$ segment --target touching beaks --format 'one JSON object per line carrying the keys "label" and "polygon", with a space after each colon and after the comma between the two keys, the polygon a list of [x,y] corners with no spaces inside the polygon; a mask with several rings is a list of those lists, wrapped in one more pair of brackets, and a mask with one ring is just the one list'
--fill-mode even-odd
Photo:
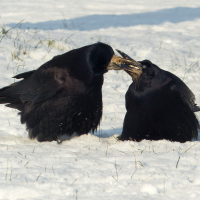
{"label": "touching beaks", "polygon": [[134,60],[132,58],[123,52],[117,49],[115,49],[123,58],[129,60]]}
{"label": "touching beaks", "polygon": [[117,49],[116,50],[125,60],[130,62],[132,64],[130,66],[136,69],[142,69],[143,67],[141,63],[136,61],[129,56],[123,52]]}
{"label": "touching beaks", "polygon": [[142,72],[142,64],[136,61],[129,56],[123,52],[119,50],[115,50],[123,57],[121,57],[114,55],[111,60],[109,66],[108,64],[107,70],[112,70],[110,69],[119,70],[123,70],[127,72],[132,78],[132,79],[137,81],[140,76]]}
{"label": "touching beaks", "polygon": [[121,57],[114,55],[113,56],[111,60],[109,65],[108,65],[107,69],[110,70],[114,69],[115,70],[141,70],[142,68],[142,67],[141,63],[138,62],[133,59],[129,56],[123,52],[119,50],[116,49],[116,51],[123,57]]}

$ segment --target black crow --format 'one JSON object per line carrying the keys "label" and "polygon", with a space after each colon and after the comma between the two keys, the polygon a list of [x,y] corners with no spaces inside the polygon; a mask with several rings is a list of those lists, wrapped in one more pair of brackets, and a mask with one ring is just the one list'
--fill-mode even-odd
{"label": "black crow", "polygon": [[81,135],[91,131],[94,132],[99,124],[102,116],[102,94],[103,74],[107,72],[110,69],[119,69],[123,66],[121,58],[114,55],[113,49],[108,45],[101,43],[95,43],[95,44],[72,50],[64,54],[56,56],[51,60],[42,65],[37,70],[29,71],[12,77],[18,79],[24,79],[1,89],[0,90],[0,104],[6,104],[7,107],[18,109],[21,116],[21,124],[25,123],[31,139],[36,138],[39,142],[57,140],[58,137],[65,134],[70,136],[74,133]]}
{"label": "black crow", "polygon": [[[130,85],[125,97],[126,103],[126,110],[127,110],[124,121],[122,134],[118,139],[127,140],[140,141],[144,139],[151,140],[157,140],[166,139],[166,140],[183,142],[190,141],[193,137],[197,138],[198,135],[199,123],[194,113],[200,109],[195,103],[195,96],[183,81],[173,74],[167,71],[161,69],[150,61],[146,60],[139,62],[141,65],[136,74],[134,69],[133,71],[129,70],[124,70],[133,78],[133,83]],[[124,58],[131,60],[130,57],[122,52],[118,51]]]}

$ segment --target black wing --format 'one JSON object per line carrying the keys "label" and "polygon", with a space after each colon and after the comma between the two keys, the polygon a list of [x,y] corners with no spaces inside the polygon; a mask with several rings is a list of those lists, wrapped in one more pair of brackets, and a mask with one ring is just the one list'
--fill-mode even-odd
{"label": "black wing", "polygon": [[[21,79],[19,78],[24,78],[24,79],[18,82],[14,83],[9,86],[5,87],[0,90],[0,103],[9,103],[13,104],[20,103],[32,102],[32,105],[36,105],[40,104],[45,101],[46,101],[56,94],[63,86],[63,84],[62,80],[59,80],[59,74],[63,74],[62,69],[51,67],[47,69],[39,68],[41,69],[31,71],[16,75],[14,78]],[[14,106],[8,104],[7,106],[9,107],[13,107]]]}
{"label": "black wing", "polygon": [[182,80],[175,76],[176,78],[174,79],[174,83],[172,87],[170,88],[174,91],[178,92],[184,102],[190,107],[193,112],[195,112],[200,111],[200,109],[195,103],[195,95],[193,93],[188,87]]}

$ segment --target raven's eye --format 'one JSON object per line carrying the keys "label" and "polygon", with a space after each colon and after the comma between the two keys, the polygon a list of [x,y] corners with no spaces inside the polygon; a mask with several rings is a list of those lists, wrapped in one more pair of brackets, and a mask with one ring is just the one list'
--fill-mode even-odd
{"label": "raven's eye", "polygon": [[143,69],[146,69],[148,67],[145,65],[143,65]]}

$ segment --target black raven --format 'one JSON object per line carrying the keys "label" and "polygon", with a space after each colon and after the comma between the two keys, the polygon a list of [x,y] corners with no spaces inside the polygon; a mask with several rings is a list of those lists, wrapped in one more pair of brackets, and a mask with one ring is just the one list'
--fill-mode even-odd
{"label": "black raven", "polygon": [[119,69],[123,67],[122,60],[120,57],[115,56],[112,48],[108,45],[101,43],[97,43],[73,50],[72,50],[64,54],[56,56],[51,60],[42,65],[37,70],[29,71],[12,77],[18,79],[24,79],[1,89],[0,90],[0,104],[6,104],[7,107],[18,109],[21,116],[21,124],[25,123],[31,139],[36,138],[39,142],[57,140],[58,136],[65,135],[71,136],[74,133],[81,135],[91,131],[94,132],[99,124],[102,116],[102,94],[103,74],[107,72],[110,69]]}
{"label": "black raven", "polygon": [[[199,123],[194,113],[200,109],[195,103],[195,97],[191,90],[186,85],[183,81],[173,74],[167,71],[161,69],[150,61],[149,60],[146,60],[139,62],[141,66],[136,74],[134,68],[133,72],[130,70],[125,70],[133,79],[133,83],[130,85],[125,97],[126,101],[126,107],[127,111],[125,116],[122,133],[119,139],[124,140],[129,140],[140,141],[144,139],[151,140],[157,140],[166,139],[166,140],[183,142],[190,141],[193,137],[197,138],[198,135]],[[124,58],[131,60],[129,56],[122,52],[118,51]]]}

